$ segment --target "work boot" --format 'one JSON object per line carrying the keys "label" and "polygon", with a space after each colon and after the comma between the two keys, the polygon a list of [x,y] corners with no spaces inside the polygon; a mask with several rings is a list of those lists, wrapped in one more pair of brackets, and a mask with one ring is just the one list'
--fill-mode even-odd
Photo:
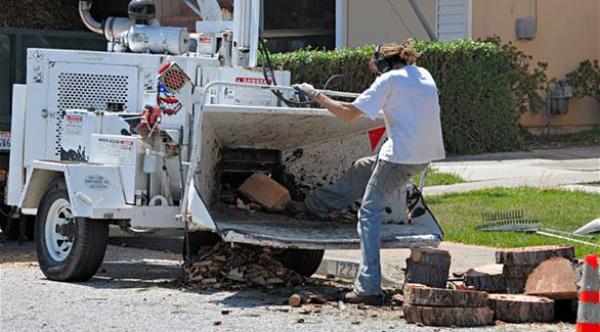
{"label": "work boot", "polygon": [[360,303],[369,305],[378,306],[382,306],[384,303],[384,298],[382,294],[376,295],[360,295],[355,292],[356,291],[352,291],[345,294],[344,298],[344,302],[352,304],[360,304]]}

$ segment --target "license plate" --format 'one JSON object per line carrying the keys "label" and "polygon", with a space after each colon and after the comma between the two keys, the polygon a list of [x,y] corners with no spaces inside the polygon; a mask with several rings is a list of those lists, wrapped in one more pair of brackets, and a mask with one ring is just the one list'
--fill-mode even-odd
{"label": "license plate", "polygon": [[11,132],[9,131],[0,131],[0,151],[8,151],[10,150],[10,146]]}

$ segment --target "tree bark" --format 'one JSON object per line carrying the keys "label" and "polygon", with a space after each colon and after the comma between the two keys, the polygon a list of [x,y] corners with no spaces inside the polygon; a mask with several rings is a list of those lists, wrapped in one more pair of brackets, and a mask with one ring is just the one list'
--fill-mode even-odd
{"label": "tree bark", "polygon": [[403,304],[404,318],[408,323],[421,324],[428,326],[440,326],[473,327],[493,324],[493,311],[488,307],[440,307],[416,306],[406,303]]}
{"label": "tree bark", "polygon": [[406,260],[407,266],[405,277],[405,283],[413,283],[425,285],[430,287],[445,288],[447,283],[450,267],[451,256],[448,251],[430,248],[415,248],[411,250],[411,256]]}
{"label": "tree bark", "polygon": [[539,322],[548,322],[554,320],[554,301],[547,298],[515,294],[511,295],[507,294],[489,294],[490,307],[494,312],[494,319],[506,322],[516,323]]}

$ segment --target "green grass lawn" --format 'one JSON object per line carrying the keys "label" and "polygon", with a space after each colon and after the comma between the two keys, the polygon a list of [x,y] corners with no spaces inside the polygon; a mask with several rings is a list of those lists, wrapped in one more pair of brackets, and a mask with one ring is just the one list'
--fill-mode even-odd
{"label": "green grass lawn", "polygon": [[[429,166],[426,177],[425,186],[449,185],[458,183],[462,183],[467,182],[463,178],[458,175],[451,173],[445,173],[439,172]],[[420,176],[415,176],[414,183],[418,185]]]}
{"label": "green grass lawn", "polygon": [[[600,249],[559,239],[533,234],[506,232],[483,232],[475,231],[474,227],[482,223],[482,214],[488,212],[498,212],[514,210],[523,210],[526,218],[538,220],[546,227],[563,231],[571,232],[594,219],[600,217],[600,195],[559,190],[545,190],[533,188],[501,189],[497,188],[458,194],[450,194],[425,198],[428,205],[444,229],[445,235],[445,240],[469,244],[496,247],[517,247],[541,245],[573,244],[579,257],[592,252],[600,253]],[[596,233],[596,239],[589,241],[600,245],[600,234]]]}

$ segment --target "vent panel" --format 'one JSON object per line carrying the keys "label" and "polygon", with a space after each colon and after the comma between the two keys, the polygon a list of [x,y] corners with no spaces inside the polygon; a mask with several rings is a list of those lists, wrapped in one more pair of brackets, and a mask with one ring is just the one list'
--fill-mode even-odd
{"label": "vent panel", "polygon": [[123,104],[123,111],[127,111],[129,78],[125,75],[97,74],[85,73],[72,73],[64,72],[59,74],[58,87],[58,110],[63,111],[69,109],[80,109],[95,108],[101,110],[107,109],[107,104]]}
{"label": "vent panel", "polygon": [[[62,72],[58,74],[57,97],[56,136],[54,154],[62,160],[73,160],[68,155],[69,149],[63,147],[63,137],[62,137],[64,118],[64,111],[71,109],[87,109],[92,108],[109,111],[117,109],[120,111],[127,111],[129,77],[125,75],[111,74],[100,74],[75,72]],[[77,142],[69,142],[74,145]],[[118,105],[122,107],[114,107]]]}

